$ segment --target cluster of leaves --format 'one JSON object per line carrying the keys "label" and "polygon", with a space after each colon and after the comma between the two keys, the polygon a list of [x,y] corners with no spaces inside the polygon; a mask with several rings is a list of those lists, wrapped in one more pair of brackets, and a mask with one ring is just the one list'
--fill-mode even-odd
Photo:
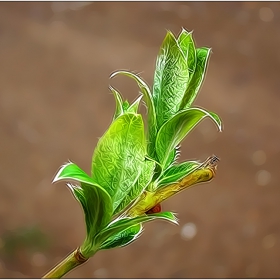
{"label": "cluster of leaves", "polygon": [[[213,120],[220,130],[221,124],[219,117],[215,114],[199,108],[192,108],[191,106],[202,84],[205,74],[210,52],[210,48],[196,48],[191,33],[183,29],[177,39],[170,31],[166,35],[157,58],[152,92],[147,84],[136,74],[125,71],[117,71],[111,76],[120,75],[125,75],[134,79],[139,86],[141,95],[132,105],[127,101],[123,101],[121,94],[114,88],[110,88],[116,100],[116,108],[112,123],[98,143],[92,158],[91,177],[75,164],[71,162],[61,167],[53,182],[62,180],[77,181],[79,185],[71,183],[67,184],[84,210],[87,233],[87,237],[81,247],[81,253],[86,257],[90,257],[98,250],[124,246],[135,240],[140,234],[142,230],[142,223],[156,219],[164,219],[176,223],[176,217],[170,212],[164,212],[140,215],[136,217],[129,217],[122,215],[125,209],[129,208],[144,190],[152,191],[177,181],[194,171],[201,164],[192,161],[177,163],[179,145],[189,132],[202,120],[207,117]],[[147,126],[144,130],[143,116],[137,112],[142,98],[147,108]]]}

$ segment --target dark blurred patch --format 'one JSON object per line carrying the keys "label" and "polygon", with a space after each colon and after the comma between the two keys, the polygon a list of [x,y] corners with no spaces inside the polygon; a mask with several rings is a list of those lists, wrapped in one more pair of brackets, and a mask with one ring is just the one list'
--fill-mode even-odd
{"label": "dark blurred patch", "polygon": [[46,262],[46,257],[45,255],[48,250],[50,243],[49,237],[44,234],[40,230],[37,226],[29,226],[24,227],[11,231],[7,231],[3,233],[0,239],[1,241],[1,248],[0,255],[4,265],[7,270],[15,272],[19,272],[27,277],[34,266],[43,266]]}

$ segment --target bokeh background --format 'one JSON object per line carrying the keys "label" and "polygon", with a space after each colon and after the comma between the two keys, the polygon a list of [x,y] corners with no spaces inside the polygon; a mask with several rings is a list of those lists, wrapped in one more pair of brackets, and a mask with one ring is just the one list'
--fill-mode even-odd
{"label": "bokeh background", "polygon": [[40,277],[81,243],[85,235],[82,211],[64,183],[50,184],[60,165],[70,159],[89,173],[93,149],[111,121],[115,106],[113,97],[107,87],[112,83],[130,102],[138,96],[138,88],[132,80],[122,76],[109,81],[109,75],[118,68],[138,72],[151,86],[157,52],[168,29],[178,35],[182,27],[193,32],[197,47],[207,46],[213,49],[205,82],[194,104],[220,114],[225,130],[220,134],[211,121],[205,120],[183,141],[181,160],[204,160],[213,153],[221,158],[215,180],[207,184],[201,184],[163,203],[163,209],[177,212],[180,220],[179,227],[160,221],[146,224],[142,238],[128,247],[100,252],[81,267],[68,274],[69,278],[258,278],[280,277],[280,191],[279,187],[280,117],[279,75],[280,51],[280,4],[275,2],[16,2],[1,2],[0,7],[0,213],[0,277],[13,278]]}

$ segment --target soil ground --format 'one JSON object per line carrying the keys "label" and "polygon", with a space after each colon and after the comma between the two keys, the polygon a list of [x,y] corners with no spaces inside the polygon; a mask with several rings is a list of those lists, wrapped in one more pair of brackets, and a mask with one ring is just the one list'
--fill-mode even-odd
{"label": "soil ground", "polygon": [[0,7],[0,246],[0,278],[29,278],[40,277],[67,254],[82,243],[85,233],[82,211],[63,182],[52,186],[51,182],[58,167],[69,159],[88,172],[90,171],[91,156],[99,137],[104,133],[111,121],[114,108],[114,99],[108,89],[109,84],[115,85],[130,102],[138,96],[137,86],[127,78],[121,77],[109,81],[109,74],[118,69],[126,69],[138,72],[151,85],[156,56],[167,29],[179,34],[181,27],[192,30],[197,46],[209,46],[213,49],[205,82],[194,104],[220,114],[225,129],[220,134],[209,120],[203,121],[182,144],[181,160],[204,160],[213,153],[221,158],[216,178],[210,183],[197,186],[163,203],[163,209],[177,212],[181,225],[176,226],[160,221],[147,224],[141,238],[128,247],[100,252],[85,265],[68,274],[70,278],[280,278],[280,191],[279,187],[280,117],[279,73],[280,57],[280,7],[278,2],[25,2],[1,2]]}

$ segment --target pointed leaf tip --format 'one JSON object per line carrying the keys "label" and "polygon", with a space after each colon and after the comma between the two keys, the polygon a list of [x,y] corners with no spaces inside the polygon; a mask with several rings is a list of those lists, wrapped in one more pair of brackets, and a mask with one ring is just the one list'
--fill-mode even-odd
{"label": "pointed leaf tip", "polygon": [[140,103],[142,99],[143,95],[141,95],[127,108],[126,112],[128,112],[132,113],[137,114],[137,113],[139,106]]}
{"label": "pointed leaf tip", "polygon": [[114,96],[115,98],[116,106],[114,115],[113,119],[115,119],[119,116],[123,114],[123,108],[122,103],[123,105],[123,100],[122,96],[114,87],[110,86],[109,87],[109,88],[111,92]]}
{"label": "pointed leaf tip", "polygon": [[213,112],[209,112],[210,116],[211,114],[212,119],[216,124],[218,128],[219,132],[222,132],[222,122],[220,118],[217,114]]}
{"label": "pointed leaf tip", "polygon": [[54,179],[53,178],[53,182],[57,182],[61,180],[73,180],[75,181],[87,183],[92,185],[97,183],[79,167],[75,164],[71,162],[70,162],[61,166]]}
{"label": "pointed leaf tip", "polygon": [[118,71],[115,71],[112,73],[111,74],[109,77],[111,79],[117,75]]}
{"label": "pointed leaf tip", "polygon": [[72,164],[74,164],[69,160],[70,161],[64,164],[60,167],[52,181],[52,183],[53,183],[57,182],[61,180],[61,174],[66,167]]}

